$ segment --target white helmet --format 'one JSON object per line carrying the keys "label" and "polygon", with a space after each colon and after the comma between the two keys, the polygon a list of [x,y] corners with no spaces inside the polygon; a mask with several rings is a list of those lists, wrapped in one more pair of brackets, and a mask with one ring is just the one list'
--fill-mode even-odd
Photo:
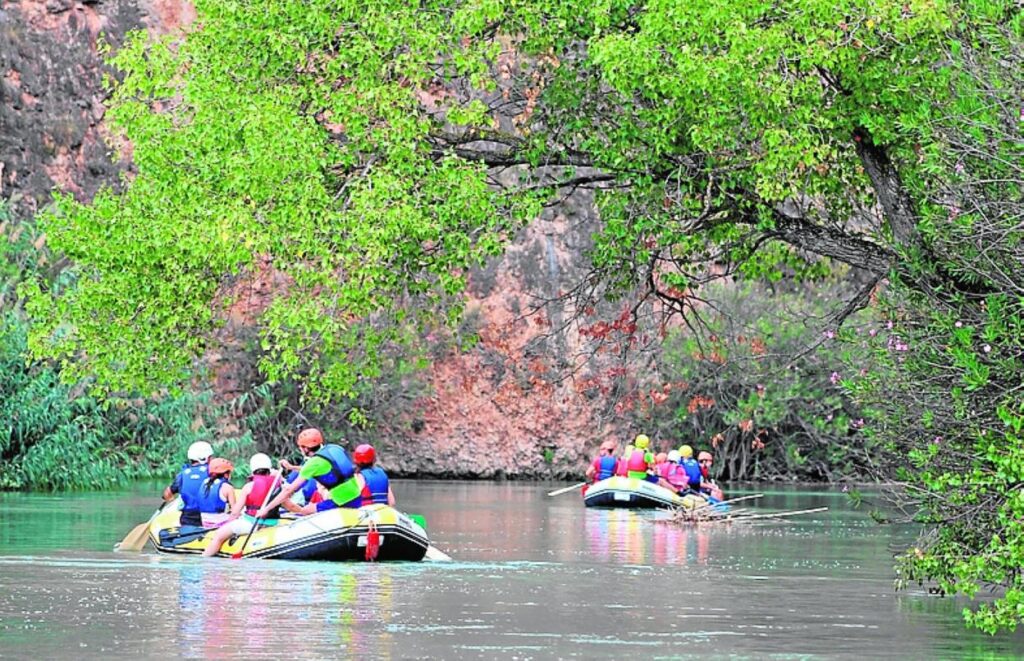
{"label": "white helmet", "polygon": [[263,453],[256,453],[251,457],[249,462],[251,471],[254,472],[261,469],[265,469],[270,470],[272,467],[272,461],[270,457]]}
{"label": "white helmet", "polygon": [[187,452],[187,457],[190,461],[199,462],[205,462],[212,456],[213,450],[210,444],[204,441],[199,441],[190,445]]}
{"label": "white helmet", "polygon": [[681,460],[681,456],[678,450],[672,449],[668,454],[667,461],[677,463]]}

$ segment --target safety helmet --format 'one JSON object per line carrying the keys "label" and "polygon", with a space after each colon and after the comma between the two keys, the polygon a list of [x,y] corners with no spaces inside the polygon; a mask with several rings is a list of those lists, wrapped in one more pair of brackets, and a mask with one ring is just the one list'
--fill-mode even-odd
{"label": "safety helmet", "polygon": [[187,454],[188,461],[201,462],[205,462],[212,456],[213,450],[210,444],[204,441],[199,441],[191,444],[188,449]]}
{"label": "safety helmet", "polygon": [[648,447],[650,441],[648,437],[643,434],[639,434],[635,439],[633,444],[637,449],[646,450]]}
{"label": "safety helmet", "polygon": [[687,445],[683,445],[679,448],[679,452],[682,458],[691,458],[693,455],[693,450],[691,446]]}
{"label": "safety helmet", "polygon": [[209,467],[208,471],[210,475],[223,475],[233,471],[233,464],[228,460],[224,458],[212,458],[209,463]]}
{"label": "safety helmet", "polygon": [[263,453],[256,453],[250,458],[249,465],[252,472],[263,469],[270,470],[272,467],[272,462],[269,456]]}
{"label": "safety helmet", "polygon": [[361,444],[356,447],[353,453],[353,458],[355,463],[361,465],[366,465],[373,464],[375,460],[375,450],[370,444]]}
{"label": "safety helmet", "polygon": [[697,457],[698,461],[708,460],[709,461],[713,461],[713,457],[710,452],[704,451],[700,451]]}
{"label": "safety helmet", "polygon": [[681,456],[678,450],[672,449],[668,454],[667,459],[669,462],[678,463],[680,460]]}
{"label": "safety helmet", "polygon": [[323,445],[323,438],[320,430],[313,428],[308,428],[299,433],[296,441],[298,446],[304,448],[316,448]]}

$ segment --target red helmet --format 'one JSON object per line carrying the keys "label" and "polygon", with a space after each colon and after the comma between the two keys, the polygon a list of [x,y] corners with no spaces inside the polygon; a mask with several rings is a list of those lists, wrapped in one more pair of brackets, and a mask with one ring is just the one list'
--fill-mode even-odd
{"label": "red helmet", "polygon": [[298,446],[304,448],[317,448],[323,444],[323,438],[321,432],[315,428],[309,428],[300,432],[296,441]]}
{"label": "red helmet", "polygon": [[365,465],[373,464],[375,461],[375,450],[370,444],[360,444],[355,450],[353,454],[353,458],[356,464]]}

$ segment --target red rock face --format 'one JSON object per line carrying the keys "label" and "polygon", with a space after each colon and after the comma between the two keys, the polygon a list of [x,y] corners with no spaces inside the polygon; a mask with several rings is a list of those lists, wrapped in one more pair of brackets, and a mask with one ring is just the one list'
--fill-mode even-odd
{"label": "red rock face", "polygon": [[[589,356],[587,339],[570,323],[576,312],[565,303],[553,303],[537,314],[530,311],[537,301],[556,299],[583,275],[585,251],[597,226],[588,199],[577,196],[559,215],[540,219],[522,231],[504,257],[471,274],[467,311],[475,320],[481,342],[467,353],[444,356],[429,371],[433,394],[417,402],[415,431],[381,429],[383,467],[405,475],[536,478],[581,476],[587,460],[603,439],[619,437],[625,422],[608,401],[607,390],[593,387],[600,362]],[[196,19],[192,4],[176,0],[105,0],[101,3],[66,0],[0,1],[0,195],[18,195],[18,211],[28,215],[47,202],[56,187],[88,201],[102,185],[117,185],[118,173],[131,170],[129,145],[113,147],[105,141],[102,78],[104,69],[95,46],[100,33],[117,48],[128,30],[144,28],[160,34],[176,30]],[[268,260],[257,260],[255,267],[225,286],[222,296],[231,300],[218,348],[208,356],[221,399],[229,401],[255,380],[251,357],[242,356],[244,344],[273,295],[288,287],[287,279],[272,269]],[[423,102],[435,103],[444,96],[442,90]],[[236,431],[234,423],[225,420],[224,434]]]}

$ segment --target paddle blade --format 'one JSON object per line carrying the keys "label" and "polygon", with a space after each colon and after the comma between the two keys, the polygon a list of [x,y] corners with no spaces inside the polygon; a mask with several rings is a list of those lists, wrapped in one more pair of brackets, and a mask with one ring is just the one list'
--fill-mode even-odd
{"label": "paddle blade", "polygon": [[443,561],[447,562],[452,561],[452,558],[437,548],[430,544],[427,549],[425,556],[425,559],[433,561]]}
{"label": "paddle blade", "polygon": [[148,535],[149,521],[138,525],[129,532],[123,540],[114,547],[114,551],[125,552],[137,552],[142,550],[148,540]]}

